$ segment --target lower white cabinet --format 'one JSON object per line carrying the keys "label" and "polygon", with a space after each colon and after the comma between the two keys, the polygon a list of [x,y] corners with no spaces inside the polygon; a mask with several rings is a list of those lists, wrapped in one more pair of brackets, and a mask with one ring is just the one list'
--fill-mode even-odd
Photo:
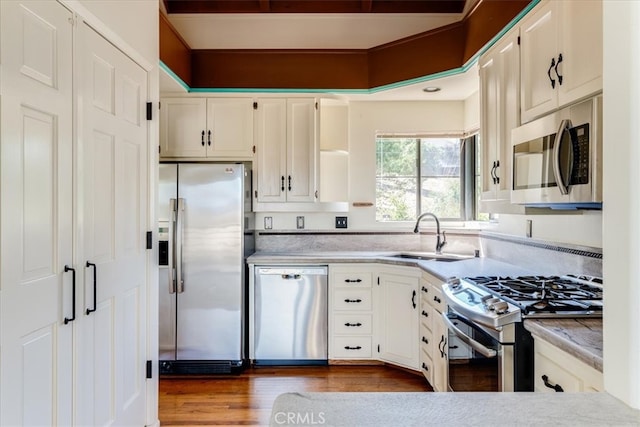
{"label": "lower white cabinet", "polygon": [[384,361],[389,362],[419,371],[419,357],[420,351],[419,344],[416,338],[419,332],[419,300],[418,289],[420,273],[417,269],[408,267],[385,267],[380,268],[379,275],[379,285],[380,305],[378,315],[379,327],[379,358]]}
{"label": "lower white cabinet", "polygon": [[420,280],[421,302],[421,331],[420,344],[422,349],[421,354],[421,366],[423,374],[436,391],[448,391],[448,330],[442,319],[442,312],[447,310],[441,290],[441,281],[423,271]]}
{"label": "lower white cabinet", "polygon": [[329,360],[372,359],[373,355],[372,348],[374,328],[374,298],[372,286],[373,270],[372,266],[367,264],[335,264],[329,266]]}
{"label": "lower white cabinet", "polygon": [[592,392],[603,391],[603,374],[599,371],[544,340],[534,335],[534,371],[535,375],[534,392]]}

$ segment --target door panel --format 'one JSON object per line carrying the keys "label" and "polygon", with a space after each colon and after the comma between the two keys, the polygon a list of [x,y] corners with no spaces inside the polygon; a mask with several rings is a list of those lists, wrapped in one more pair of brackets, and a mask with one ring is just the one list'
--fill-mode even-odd
{"label": "door panel", "polygon": [[64,265],[72,266],[72,193],[72,36],[71,13],[57,2],[45,1],[0,1],[0,64],[1,99],[0,146],[0,258],[2,265],[0,272],[1,293],[0,310],[0,425],[72,425],[73,347],[74,322],[65,324],[63,318],[72,316],[71,273],[65,273]]}
{"label": "door panel", "polygon": [[[88,231],[83,237],[84,255],[83,263],[88,261],[96,264],[98,312],[85,316],[85,336],[90,338],[91,344],[84,347],[83,360],[87,361],[82,367],[81,411],[80,423],[88,425],[145,425],[145,395],[143,391],[146,338],[145,334],[146,312],[146,253],[143,243],[147,218],[146,206],[147,194],[147,125],[142,119],[146,101],[147,75],[142,69],[88,26],[81,24],[79,29],[81,44],[79,57],[84,58],[81,76],[82,93],[87,100],[82,111],[83,164],[93,166],[82,169],[80,182],[83,198],[81,217]],[[92,295],[92,269],[85,269],[87,295]],[[85,297],[85,307],[93,304]]]}

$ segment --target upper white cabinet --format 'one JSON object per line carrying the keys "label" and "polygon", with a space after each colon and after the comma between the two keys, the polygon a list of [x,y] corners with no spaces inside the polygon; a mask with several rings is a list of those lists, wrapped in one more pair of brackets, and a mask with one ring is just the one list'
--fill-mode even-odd
{"label": "upper white cabinet", "polygon": [[320,202],[345,202],[349,200],[348,169],[349,151],[348,144],[348,104],[333,100],[322,99],[320,109]]}
{"label": "upper white cabinet", "polygon": [[380,333],[379,356],[381,360],[390,362],[419,371],[420,349],[418,338],[419,334],[419,313],[420,295],[418,295],[419,273],[416,268],[388,267],[380,270],[379,279],[380,308],[378,313],[379,329]]}
{"label": "upper white cabinet", "polygon": [[254,140],[253,129],[253,100],[249,98],[165,98],[161,100],[160,119],[160,155],[164,158],[206,158],[228,160],[236,160],[251,159],[253,155]]}
{"label": "upper white cabinet", "polygon": [[602,23],[602,0],[576,0],[574,1],[546,1],[541,3],[523,19],[520,26],[522,55],[521,68],[521,110],[522,122],[527,122],[546,113],[598,92],[602,90],[602,52],[603,48]]}
{"label": "upper white cabinet", "polygon": [[315,98],[266,98],[258,100],[255,121],[256,147],[256,160],[254,164],[256,174],[255,193],[258,203],[306,202],[315,202],[318,197],[317,185],[318,137],[318,104]]}
{"label": "upper white cabinet", "polygon": [[482,149],[482,201],[493,201],[498,200],[509,201],[512,178],[511,145],[511,130],[520,125],[520,102],[519,98],[520,84],[520,53],[518,43],[519,32],[517,28],[508,33],[479,59],[480,85],[481,121],[480,138]]}

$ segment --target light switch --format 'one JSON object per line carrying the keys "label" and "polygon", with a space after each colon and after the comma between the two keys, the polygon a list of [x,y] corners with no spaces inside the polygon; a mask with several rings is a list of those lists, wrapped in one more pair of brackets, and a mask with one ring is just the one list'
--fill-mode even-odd
{"label": "light switch", "polygon": [[267,229],[272,229],[273,224],[272,223],[272,218],[271,216],[267,216],[265,217],[264,218],[264,228]]}

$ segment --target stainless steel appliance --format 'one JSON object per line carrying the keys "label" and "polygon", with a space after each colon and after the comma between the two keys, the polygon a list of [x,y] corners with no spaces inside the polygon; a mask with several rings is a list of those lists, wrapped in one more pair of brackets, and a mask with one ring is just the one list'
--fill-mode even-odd
{"label": "stainless steel appliance", "polygon": [[[533,340],[529,332],[523,327],[522,320],[527,318],[558,317],[602,317],[602,280],[596,277],[567,275],[568,276],[470,277],[449,280],[443,287],[443,292],[449,308],[448,312],[442,314],[449,331],[449,343],[456,337],[468,350],[470,357],[465,360],[449,357],[449,388],[454,391],[533,391]],[[453,350],[450,344],[449,353]]]}
{"label": "stainless steel appliance", "polygon": [[263,267],[255,266],[253,313],[253,345],[251,349],[251,357],[256,365],[326,364],[328,355],[327,294],[327,266]]}
{"label": "stainless steel appliance", "polygon": [[245,190],[246,183],[250,183],[249,171],[241,164],[162,163],[159,167],[159,195],[158,212],[160,233],[159,334],[159,349],[160,371],[164,373],[205,373],[228,372],[241,368],[245,357],[244,335],[245,313],[245,246],[245,198],[250,197]]}
{"label": "stainless steel appliance", "polygon": [[563,109],[517,128],[512,131],[513,178],[512,183],[511,202],[535,206],[547,206],[557,208],[602,208],[602,96],[598,96]]}

